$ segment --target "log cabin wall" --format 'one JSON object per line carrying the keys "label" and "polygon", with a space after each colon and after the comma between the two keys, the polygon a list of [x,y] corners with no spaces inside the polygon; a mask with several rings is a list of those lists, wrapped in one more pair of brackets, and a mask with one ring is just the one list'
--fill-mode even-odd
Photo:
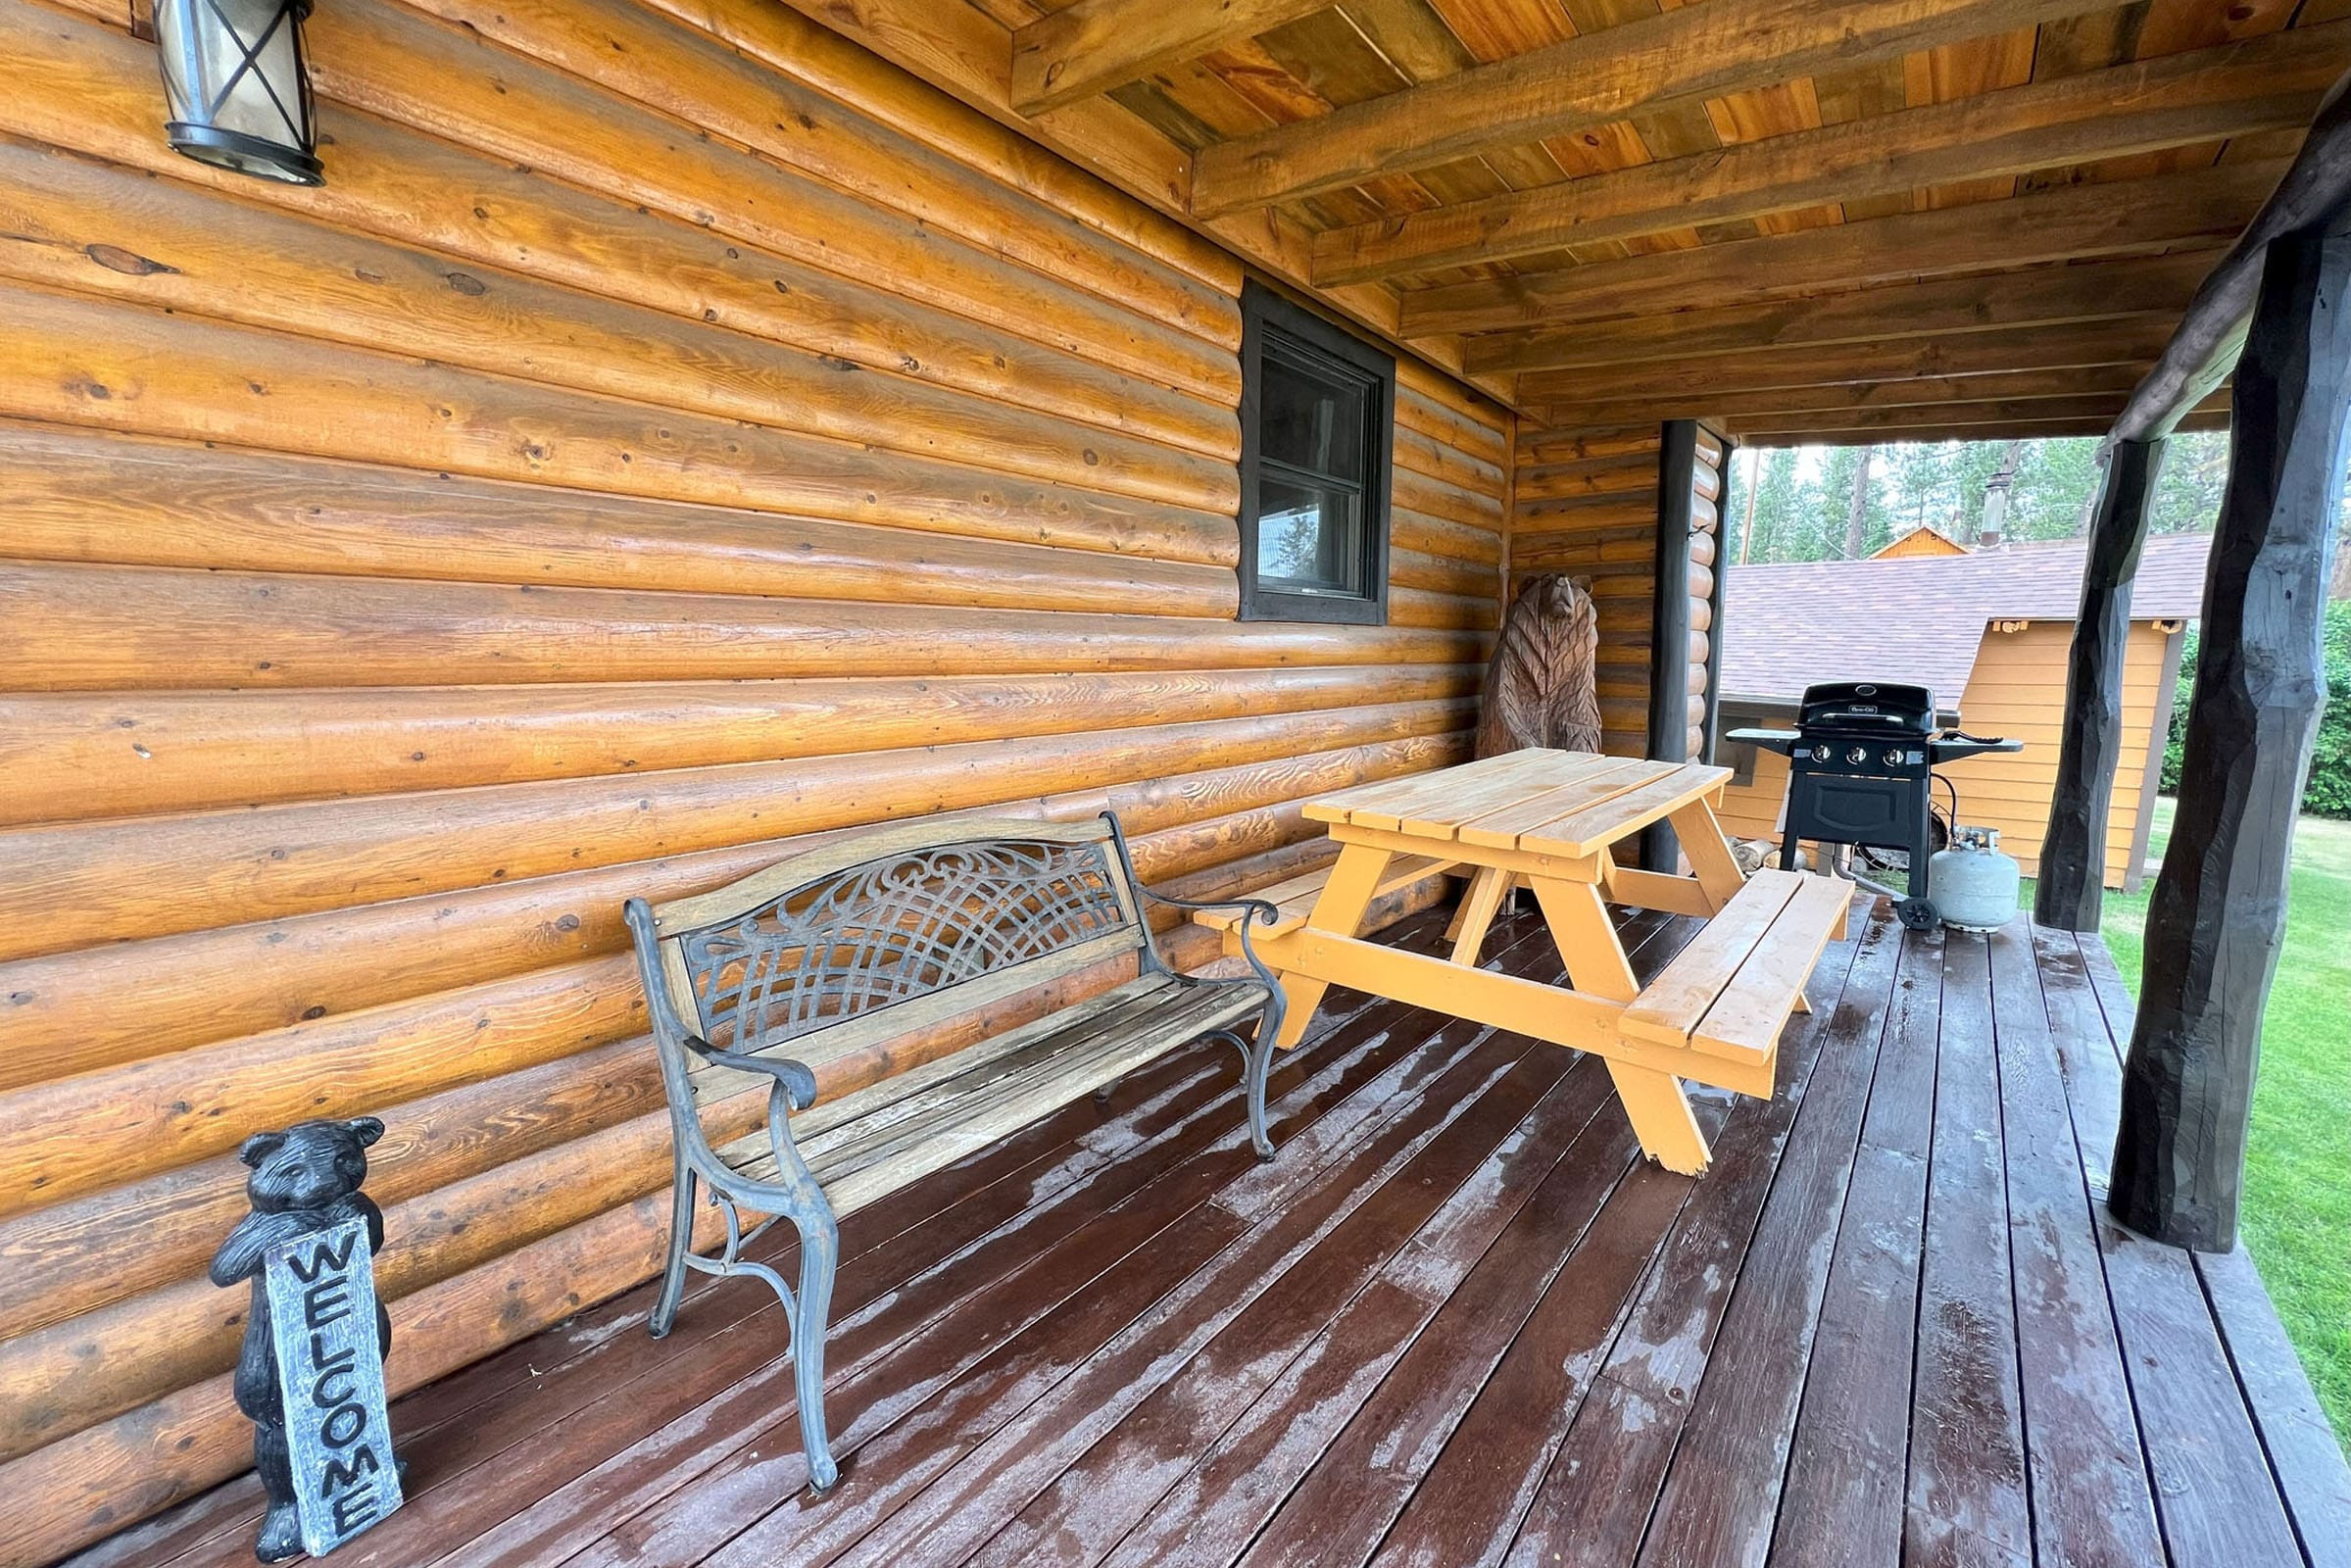
{"label": "log cabin wall", "polygon": [[1687,549],[1689,556],[1689,661],[1687,668],[1688,721],[1685,756],[1707,760],[1708,709],[1712,668],[1722,534],[1720,520],[1728,460],[1726,443],[1702,425],[1698,431],[1692,467],[1692,492]]}
{"label": "log cabin wall", "polygon": [[[1646,755],[1658,525],[1660,428],[1651,425],[1628,429],[1567,430],[1522,427],[1517,436],[1510,533],[1509,573],[1514,593],[1529,577],[1559,570],[1590,579],[1599,631],[1597,693],[1603,721],[1603,749],[1614,756]],[[1707,657],[1715,509],[1723,454],[1720,440],[1701,428],[1697,449],[1697,494],[1693,497],[1689,655],[1693,671],[1691,757],[1702,753],[1703,671]]]}
{"label": "log cabin wall", "polygon": [[1645,751],[1656,516],[1659,430],[1648,426],[1626,430],[1567,431],[1522,428],[1517,443],[1510,535],[1510,575],[1513,592],[1532,576],[1560,570],[1589,580],[1598,628],[1597,686],[1605,750],[1614,755],[1636,756]]}
{"label": "log cabin wall", "polygon": [[[394,1387],[411,1388],[652,1275],[666,1214],[667,1134],[619,903],[714,886],[833,831],[943,809],[1123,813],[1147,879],[1209,897],[1266,885],[1325,857],[1303,797],[1462,758],[1502,570],[1507,416],[1414,364],[1399,368],[1391,627],[1236,623],[1239,263],[1210,244],[784,9],[751,0],[569,0],[560,8],[467,0],[337,0],[310,23],[328,183],[309,192],[216,173],[166,149],[156,61],[116,5],[0,4],[16,69],[0,107],[0,1561],[48,1557],[246,1467],[250,1438],[227,1394],[246,1298],[201,1276],[245,1202],[235,1147],[247,1132],[310,1115],[382,1115],[369,1190],[387,1209]],[[1201,962],[1214,942],[1175,929],[1172,956]]]}

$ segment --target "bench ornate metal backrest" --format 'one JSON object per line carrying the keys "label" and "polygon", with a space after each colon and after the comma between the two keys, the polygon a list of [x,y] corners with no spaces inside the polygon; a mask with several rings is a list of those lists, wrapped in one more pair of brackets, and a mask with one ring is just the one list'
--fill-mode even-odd
{"label": "bench ornate metal backrest", "polygon": [[[721,889],[656,906],[634,899],[626,904],[671,1114],[676,1172],[668,1267],[651,1327],[658,1338],[673,1323],[687,1271],[758,1274],[776,1290],[790,1319],[804,1435],[816,1490],[832,1485],[821,1408],[821,1342],[839,1235],[833,1206],[795,1146],[816,1120],[814,1068],[1130,954],[1144,976],[1172,976],[1142,913],[1142,890],[1114,816],[1076,824],[1006,818],[919,824],[857,835],[784,861]],[[705,1132],[703,1107],[763,1083],[768,1087],[766,1138],[714,1147]],[[769,1267],[741,1255],[743,1247],[778,1218],[791,1218],[803,1235],[798,1298]],[[696,1186],[706,1185],[726,1225],[724,1251],[713,1259],[692,1251]],[[1273,1029],[1262,1026],[1257,1050],[1223,1030],[1249,1062],[1252,1134],[1265,1153],[1261,1086]],[[1251,985],[1263,985],[1278,1028],[1279,988],[1261,964]],[[771,1216],[746,1233],[737,1206]]]}

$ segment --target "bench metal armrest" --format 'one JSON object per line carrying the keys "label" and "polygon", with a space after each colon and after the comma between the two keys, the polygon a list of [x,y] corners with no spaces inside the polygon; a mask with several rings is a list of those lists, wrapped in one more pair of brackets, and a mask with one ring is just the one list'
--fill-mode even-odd
{"label": "bench metal armrest", "polygon": [[[820,1186],[799,1150],[790,1129],[788,1110],[805,1110],[814,1103],[817,1092],[813,1072],[807,1064],[788,1058],[747,1054],[713,1047],[701,1037],[688,1033],[682,1037],[687,1048],[703,1059],[734,1069],[768,1077],[770,1084],[767,1108],[768,1133],[777,1167],[775,1185],[792,1194],[800,1207],[791,1211],[823,1212],[824,1201]],[[728,1190],[727,1182],[714,1183],[722,1193]],[[731,1241],[729,1256],[740,1242]]]}
{"label": "bench metal armrest", "polygon": [[818,1092],[812,1070],[802,1062],[788,1058],[749,1054],[713,1047],[697,1035],[689,1033],[682,1037],[688,1049],[705,1060],[736,1070],[766,1076],[773,1081],[773,1092],[788,1096],[791,1110],[806,1110],[814,1103]]}
{"label": "bench metal armrest", "polygon": [[1280,979],[1254,951],[1249,928],[1261,920],[1270,927],[1279,923],[1282,918],[1279,908],[1269,901],[1247,897],[1223,900],[1196,901],[1160,894],[1137,881],[1135,886],[1146,899],[1187,910],[1237,909],[1243,914],[1233,929],[1239,934],[1243,956],[1266,987],[1280,996]]}

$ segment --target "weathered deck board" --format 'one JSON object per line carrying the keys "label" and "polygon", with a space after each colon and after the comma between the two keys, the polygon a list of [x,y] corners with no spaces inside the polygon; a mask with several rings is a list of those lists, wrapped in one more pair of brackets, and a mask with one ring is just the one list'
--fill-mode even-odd
{"label": "weathered deck board", "polygon": [[[340,1555],[356,1563],[1072,1565],[1576,1565],[2244,1564],[2314,1568],[2340,1562],[2351,1481],[2246,1258],[2193,1258],[2120,1233],[2099,1209],[2128,997],[2102,947],[2018,926],[1993,938],[1903,934],[1882,907],[1826,956],[1783,1050],[1775,1101],[1700,1100],[1717,1162],[1695,1182],[1639,1160],[1596,1061],[1361,996],[1338,997],[1272,1083],[1282,1155],[1261,1165],[1248,1152],[1224,1056],[1181,1054],[849,1221],[829,1394],[846,1467],[832,1495],[808,1499],[774,1302],[754,1287],[698,1282],[668,1342],[643,1335],[648,1293],[633,1293],[402,1400],[396,1410],[416,1502]],[[97,1568],[221,1568],[248,1560],[254,1489],[237,1481],[84,1554]],[[1490,965],[1555,979],[1557,954],[1530,917],[1498,922]],[[1671,960],[1691,922],[1641,915],[1626,934],[1644,974]],[[1391,933],[1423,952],[1442,949],[1442,910]]]}
{"label": "weathered deck board", "polygon": [[2027,1485],[1999,1098],[1987,956],[1982,943],[1949,934],[1945,941],[1935,1122],[1915,1359],[1909,1488],[1904,1530],[1904,1560],[1936,1565],[2030,1563],[2033,1544]]}

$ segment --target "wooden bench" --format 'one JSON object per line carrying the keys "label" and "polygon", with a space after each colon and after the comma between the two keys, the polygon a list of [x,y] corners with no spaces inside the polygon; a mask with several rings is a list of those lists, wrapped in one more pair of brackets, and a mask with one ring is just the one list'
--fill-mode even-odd
{"label": "wooden bench", "polygon": [[[1203,904],[1167,898],[1141,887],[1114,816],[1074,824],[1004,819],[918,824],[846,838],[712,892],[654,906],[639,899],[626,904],[672,1120],[675,1182],[667,1265],[650,1327],[658,1339],[673,1326],[687,1271],[763,1278],[784,1303],[810,1485],[820,1494],[836,1482],[822,1406],[822,1354],[841,1218],[1204,1036],[1241,1049],[1250,1136],[1260,1157],[1271,1157],[1263,1093],[1285,999],[1273,973],[1248,954],[1249,924],[1279,917],[1262,900]],[[1135,964],[1134,977],[1035,1020],[916,1061],[898,1061],[890,1048],[915,1031],[943,1029],[1040,986],[1120,961]],[[1189,909],[1231,911],[1253,973],[1229,980],[1177,975],[1161,959],[1143,912],[1146,899]],[[777,1218],[790,1218],[802,1237],[798,1293],[769,1266],[742,1256],[744,1247]],[[764,1090],[765,1120],[756,1133],[712,1146],[704,1119],[709,1107]],[[694,1250],[697,1187],[721,1210],[726,1238],[717,1257]],[[819,1073],[861,1086],[819,1102]],[[747,1232],[742,1213],[768,1216]],[[1253,1041],[1236,1031],[1256,1018]]]}
{"label": "wooden bench", "polygon": [[1620,1018],[1621,1033],[1633,1039],[1682,1047],[1728,1061],[1760,1066],[1772,1061],[1785,1021],[1803,1005],[1803,988],[1829,942],[1844,934],[1854,885],[1840,879],[1774,869],[1757,870],[1667,966],[1641,990]]}

